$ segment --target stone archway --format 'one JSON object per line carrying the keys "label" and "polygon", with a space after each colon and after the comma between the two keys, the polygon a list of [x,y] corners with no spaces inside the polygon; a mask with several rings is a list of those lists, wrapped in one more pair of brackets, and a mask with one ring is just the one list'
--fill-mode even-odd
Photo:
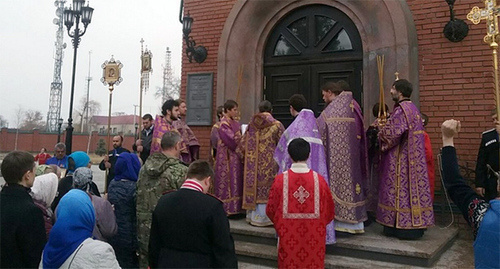
{"label": "stone archway", "polygon": [[[376,54],[385,54],[385,70],[384,83],[386,90],[386,100],[390,100],[389,95],[389,87],[394,80],[394,72],[399,72],[401,78],[408,78],[414,85],[414,93],[412,98],[418,105],[418,55],[416,31],[410,10],[405,1],[384,0],[380,1],[330,1],[326,0],[310,1],[271,1],[243,0],[235,3],[226,21],[219,44],[217,84],[217,104],[221,104],[227,99],[235,99],[237,94],[236,90],[238,83],[238,67],[243,66],[243,78],[241,86],[240,100],[244,100],[241,110],[243,122],[247,122],[255,111],[259,102],[262,101],[264,49],[267,38],[276,24],[291,11],[303,6],[313,4],[321,4],[334,7],[345,13],[355,23],[361,37],[363,48],[363,106],[368,108],[378,101],[379,92]],[[372,118],[371,113],[365,113],[365,122],[371,122]]]}

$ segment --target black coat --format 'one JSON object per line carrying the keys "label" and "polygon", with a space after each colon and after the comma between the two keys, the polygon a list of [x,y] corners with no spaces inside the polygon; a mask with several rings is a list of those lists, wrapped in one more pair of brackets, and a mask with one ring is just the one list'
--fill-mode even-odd
{"label": "black coat", "polygon": [[[130,151],[122,147],[121,147],[108,151],[109,162],[111,163],[111,166],[109,170],[108,175],[106,179],[106,186],[110,187],[109,186],[109,183],[114,179],[115,175],[114,168],[115,170],[115,165],[117,158],[121,153],[125,152],[130,153]],[[100,170],[106,170],[104,160],[102,160],[99,165]]]}
{"label": "black coat", "polygon": [[[58,189],[56,195],[53,202],[52,203],[51,208],[54,213],[60,200],[66,193],[72,189],[73,189],[73,176],[74,175],[70,174],[68,175],[59,181],[58,185]],[[92,181],[91,184],[91,189],[90,191],[95,195],[100,197],[100,193],[96,184]]]}
{"label": "black coat", "polygon": [[229,229],[229,223],[223,208],[222,202],[212,196],[188,189],[180,189],[180,190],[168,193],[161,197],[153,213],[149,250],[149,263],[151,268],[237,268],[237,261],[234,246],[234,242]]}
{"label": "black coat", "polygon": [[137,249],[136,216],[136,198],[135,200],[136,185],[135,181],[124,180],[118,181],[113,180],[109,185],[108,194],[108,200],[114,207],[114,211],[118,228],[118,233],[108,242],[115,248],[121,248],[135,252]]}
{"label": "black coat", "polygon": [[478,154],[477,158],[476,171],[476,187],[481,187],[485,189],[485,200],[488,201],[497,197],[497,179],[491,171],[487,168],[487,164],[491,166],[491,168],[498,172],[499,170],[499,138],[497,133],[495,129],[493,129],[483,133],[481,143]]}
{"label": "black coat", "polygon": [[[141,132],[141,138],[143,147],[143,151],[140,153],[140,157],[143,163],[145,163],[150,154],[152,140],[154,128],[154,126],[152,126],[150,131],[149,134],[147,134],[145,129],[144,128]],[[137,147],[135,144],[135,140],[132,148],[135,151],[137,151]]]}
{"label": "black coat", "polygon": [[1,235],[0,240],[1,244],[0,249],[1,254],[0,265],[1,268],[38,268],[41,259],[41,255],[46,242],[46,235],[43,216],[42,212],[34,203],[26,188],[17,184],[4,186],[0,194],[0,207]]}

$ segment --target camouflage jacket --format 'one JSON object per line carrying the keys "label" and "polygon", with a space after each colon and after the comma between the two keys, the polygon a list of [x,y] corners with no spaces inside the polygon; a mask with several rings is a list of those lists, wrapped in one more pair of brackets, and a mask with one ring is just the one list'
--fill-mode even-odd
{"label": "camouflage jacket", "polygon": [[160,197],[167,191],[179,189],[185,180],[188,167],[177,158],[169,157],[161,153],[154,153],[149,157],[144,165],[140,170],[137,184],[136,197],[136,203],[139,241],[146,240],[143,243],[147,244],[149,237],[149,230],[151,225],[152,213],[154,210]]}

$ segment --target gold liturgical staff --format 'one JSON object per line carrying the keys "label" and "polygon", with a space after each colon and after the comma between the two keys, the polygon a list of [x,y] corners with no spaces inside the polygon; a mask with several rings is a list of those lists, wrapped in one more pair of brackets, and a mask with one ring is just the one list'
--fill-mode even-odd
{"label": "gold liturgical staff", "polygon": [[[109,99],[108,127],[107,130],[107,155],[110,149],[110,133],[111,117],[112,99],[112,95],[115,85],[119,85],[122,81],[121,73],[121,69],[123,65],[120,61],[115,61],[113,55],[110,60],[106,61],[102,64],[103,72],[103,78],[102,76],[101,81],[104,85],[108,86],[110,94]],[[105,193],[107,193],[107,184],[105,184]],[[106,169],[106,174],[105,179],[108,175],[108,169]]]}
{"label": "gold liturgical staff", "polygon": [[498,75],[498,49],[499,37],[498,24],[499,8],[497,5],[496,0],[485,0],[485,9],[481,9],[476,6],[468,13],[467,18],[469,20],[474,24],[478,24],[481,20],[486,19],[487,33],[483,39],[485,43],[489,44],[492,51],[493,60],[494,68],[495,97],[496,112],[498,117],[500,114],[500,95]]}

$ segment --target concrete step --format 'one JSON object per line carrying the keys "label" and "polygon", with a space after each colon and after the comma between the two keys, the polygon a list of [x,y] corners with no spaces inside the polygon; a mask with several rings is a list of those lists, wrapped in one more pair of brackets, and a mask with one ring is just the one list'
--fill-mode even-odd
{"label": "concrete step", "polygon": [[[401,240],[384,236],[382,233],[383,227],[376,223],[365,228],[365,234],[355,235],[344,235],[337,233],[337,240],[336,244],[327,246],[326,255],[332,255],[375,261],[386,262],[400,265],[402,264],[425,267],[431,267],[440,257],[442,253],[449,249],[458,234],[458,229],[453,227],[445,229],[435,227],[428,229],[420,240],[411,241]],[[277,240],[275,236],[274,228],[270,227],[255,227],[250,225],[244,220],[230,220],[231,232],[243,252],[248,254],[251,249],[243,247],[248,242],[252,247],[259,245],[263,248],[267,246],[276,249]],[[266,256],[260,257],[271,261],[271,253],[267,253]],[[274,266],[263,261],[259,264]]]}
{"label": "concrete step", "polygon": [[[260,268],[265,269],[277,267],[277,250],[276,246],[262,245],[262,244],[238,241],[235,241],[235,246],[240,268]],[[451,247],[431,268],[474,268],[472,244],[471,240],[465,240],[459,239],[454,242]],[[395,268],[402,268],[423,269],[428,267],[412,266],[396,263],[362,259],[331,254],[325,254],[325,268],[360,269],[386,268],[390,269]]]}

